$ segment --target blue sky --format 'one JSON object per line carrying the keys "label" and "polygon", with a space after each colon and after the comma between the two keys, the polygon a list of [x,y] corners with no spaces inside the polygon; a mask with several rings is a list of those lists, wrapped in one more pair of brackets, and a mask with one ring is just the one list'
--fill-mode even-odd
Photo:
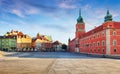
{"label": "blue sky", "polygon": [[92,29],[96,26],[97,26],[101,25],[104,21],[104,17],[106,14],[107,9],[109,9],[111,14],[113,15],[113,20],[116,21],[120,21],[120,9],[119,11],[120,4],[120,0],[0,0],[0,35],[2,35],[6,33],[7,31],[16,30],[24,32],[25,34],[29,34],[32,37],[36,36],[37,33],[39,32],[39,33],[52,36],[53,40],[58,40],[62,42],[67,44],[68,38],[70,37],[71,39],[74,38],[75,34],[75,30],[76,20],[78,17],[78,12],[80,7],[82,11],[82,16],[86,25],[86,31],[88,31]]}

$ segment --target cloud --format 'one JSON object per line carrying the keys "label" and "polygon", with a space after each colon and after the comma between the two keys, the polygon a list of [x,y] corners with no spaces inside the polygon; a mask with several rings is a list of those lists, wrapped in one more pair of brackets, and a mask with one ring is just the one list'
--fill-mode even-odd
{"label": "cloud", "polygon": [[27,15],[28,14],[35,14],[39,13],[39,10],[37,8],[31,7],[29,9],[25,11]]}
{"label": "cloud", "polygon": [[47,26],[47,30],[49,27],[49,29],[53,29],[61,31],[65,31],[66,30],[67,32],[67,28],[59,24],[43,24],[45,25],[41,25],[41,26],[46,28]]}
{"label": "cloud", "polygon": [[85,11],[90,9],[92,7],[88,4],[87,3],[84,7],[83,5],[83,10],[85,10]]}
{"label": "cloud", "polygon": [[24,17],[24,15],[21,10],[16,9],[12,9],[14,10],[11,10],[11,14],[12,13],[16,15],[22,17]]}
{"label": "cloud", "polygon": [[[98,17],[96,18],[104,18],[106,16],[107,10],[102,8],[97,8],[99,9],[96,9],[94,14]],[[109,11],[113,18],[116,17],[120,16],[118,13],[118,11],[109,10]]]}
{"label": "cloud", "polygon": [[28,5],[35,8],[39,9],[40,11],[49,12],[53,12],[57,10],[58,9],[54,6],[48,4],[47,6],[46,4],[42,2],[42,0],[37,2],[33,1],[26,1],[24,0],[23,2]]}
{"label": "cloud", "polygon": [[75,5],[71,5],[66,3],[60,3],[59,6],[60,8],[69,9],[73,9],[77,7]]}
{"label": "cloud", "polygon": [[106,14],[106,13],[105,9],[101,8],[99,8],[95,10],[95,16],[99,16],[96,18],[104,18]]}
{"label": "cloud", "polygon": [[120,16],[120,13],[119,15],[117,11],[111,11],[111,15],[112,13],[113,17],[117,17]]}
{"label": "cloud", "polygon": [[10,0],[12,1],[7,0],[4,0],[0,1],[0,10],[2,13],[6,12],[7,13],[11,13],[20,17],[25,17],[27,15],[38,14],[39,12],[39,10],[38,9],[27,4],[22,1],[18,0]]}
{"label": "cloud", "polygon": [[40,11],[36,8],[23,3],[19,4],[21,5],[14,4],[17,6],[16,8],[12,10],[12,14],[13,13],[21,17],[23,17],[27,15],[29,15],[38,14],[39,12]]}

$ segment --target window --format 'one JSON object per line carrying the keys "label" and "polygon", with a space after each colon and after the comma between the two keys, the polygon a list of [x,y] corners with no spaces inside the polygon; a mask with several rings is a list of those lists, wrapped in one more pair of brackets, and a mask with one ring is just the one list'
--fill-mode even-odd
{"label": "window", "polygon": [[95,43],[94,41],[94,45],[95,47]]}
{"label": "window", "polygon": [[100,42],[98,40],[98,46],[100,46]]}
{"label": "window", "polygon": [[102,51],[104,52],[104,48]]}
{"label": "window", "polygon": [[104,32],[102,32],[102,36],[104,36]]}
{"label": "window", "polygon": [[114,50],[115,53],[117,51],[115,47]]}
{"label": "window", "polygon": [[116,36],[116,31],[113,31],[113,35]]}
{"label": "window", "polygon": [[103,40],[102,42],[102,46],[105,46],[105,42]]}
{"label": "window", "polygon": [[100,48],[98,48],[98,52],[100,52]]}
{"label": "window", "polygon": [[14,40],[16,38],[14,35]]}
{"label": "window", "polygon": [[113,46],[116,46],[117,45],[117,41],[115,40],[113,40]]}
{"label": "window", "polygon": [[98,34],[98,39],[100,36],[100,34]]}
{"label": "window", "polygon": [[96,52],[96,49],[94,49],[94,52]]}
{"label": "window", "polygon": [[26,35],[24,35],[24,38],[26,38]]}

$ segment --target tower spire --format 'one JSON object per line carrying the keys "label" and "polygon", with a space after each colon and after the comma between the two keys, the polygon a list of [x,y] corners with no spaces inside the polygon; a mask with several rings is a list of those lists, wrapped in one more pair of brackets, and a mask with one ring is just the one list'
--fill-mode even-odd
{"label": "tower spire", "polygon": [[111,21],[112,21],[112,15],[110,14],[108,8],[107,11],[105,18],[104,16],[104,22]]}
{"label": "tower spire", "polygon": [[71,40],[69,36],[68,42],[72,41]]}
{"label": "tower spire", "polygon": [[79,16],[81,16],[81,8],[79,8]]}
{"label": "tower spire", "polygon": [[83,19],[81,15],[81,9],[79,9],[79,16],[77,20],[77,23],[84,23]]}
{"label": "tower spire", "polygon": [[109,10],[107,8],[107,16],[109,14]]}

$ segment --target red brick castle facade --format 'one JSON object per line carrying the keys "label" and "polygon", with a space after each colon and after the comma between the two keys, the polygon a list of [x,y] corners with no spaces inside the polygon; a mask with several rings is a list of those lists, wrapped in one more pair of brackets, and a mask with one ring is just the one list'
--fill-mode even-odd
{"label": "red brick castle facade", "polygon": [[109,10],[107,10],[107,13],[104,19],[104,23],[101,25],[87,32],[85,32],[85,24],[81,15],[81,13],[79,10],[79,16],[77,20],[75,38],[72,40],[69,39],[69,43],[68,44],[70,53],[71,52],[77,52],[90,54],[94,54],[109,55],[119,55],[120,53],[120,22],[118,22],[112,21],[112,16],[109,12]]}

